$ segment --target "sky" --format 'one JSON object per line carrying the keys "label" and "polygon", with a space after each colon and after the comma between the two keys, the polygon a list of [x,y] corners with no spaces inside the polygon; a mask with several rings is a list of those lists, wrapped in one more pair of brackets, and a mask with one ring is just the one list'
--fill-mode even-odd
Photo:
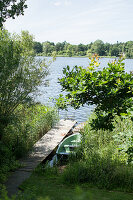
{"label": "sky", "polygon": [[28,7],[25,11],[23,16],[16,17],[16,19],[8,19],[5,24],[5,28],[12,33],[19,33],[23,30],[28,30],[30,34],[34,35],[36,41],[41,42],[49,41],[54,43],[66,41],[72,44],[80,44],[78,43],[88,44],[98,39],[102,40],[104,43],[107,42],[111,43],[122,42],[133,40],[133,0],[27,0]]}

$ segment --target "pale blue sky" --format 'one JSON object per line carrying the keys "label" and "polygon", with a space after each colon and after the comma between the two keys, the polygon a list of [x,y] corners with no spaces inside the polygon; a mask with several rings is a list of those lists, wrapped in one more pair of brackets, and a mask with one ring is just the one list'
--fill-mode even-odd
{"label": "pale blue sky", "polygon": [[11,32],[19,33],[23,30],[27,30],[35,36],[35,40],[40,42],[49,41],[57,43],[65,41],[69,42],[73,44],[78,44],[80,43],[87,44],[96,40],[99,39],[103,40],[104,42],[115,43],[118,41],[121,42],[125,42],[133,39],[133,0],[27,0],[28,7],[25,11],[25,15],[17,17],[16,20],[8,19],[4,26]]}

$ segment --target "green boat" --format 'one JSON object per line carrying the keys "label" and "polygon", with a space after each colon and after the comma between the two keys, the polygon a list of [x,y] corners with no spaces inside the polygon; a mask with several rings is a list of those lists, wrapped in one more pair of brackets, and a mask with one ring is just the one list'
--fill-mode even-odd
{"label": "green boat", "polygon": [[74,152],[75,149],[80,146],[81,140],[81,135],[80,133],[77,133],[73,134],[64,139],[59,145],[57,150],[56,153],[58,158],[62,157],[63,156],[67,156]]}

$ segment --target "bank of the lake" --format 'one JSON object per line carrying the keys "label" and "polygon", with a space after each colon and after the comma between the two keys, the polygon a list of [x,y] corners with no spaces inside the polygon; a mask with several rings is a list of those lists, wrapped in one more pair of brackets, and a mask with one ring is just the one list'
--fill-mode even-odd
{"label": "bank of the lake", "polygon": [[[88,58],[91,56],[87,55],[83,56],[81,55],[77,55],[79,56],[75,55],[74,56],[64,55],[55,55],[55,57],[64,57],[77,58]],[[99,56],[99,58],[117,58],[119,57],[113,56]],[[39,56],[43,57],[41,56],[48,58],[49,58],[49,56],[45,56],[43,53],[39,53],[35,55],[38,57]],[[133,59],[133,58],[125,58],[128,59]]]}

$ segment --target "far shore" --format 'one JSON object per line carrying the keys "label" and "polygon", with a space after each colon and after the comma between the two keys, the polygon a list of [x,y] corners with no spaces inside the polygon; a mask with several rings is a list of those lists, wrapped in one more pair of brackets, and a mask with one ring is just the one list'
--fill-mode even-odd
{"label": "far shore", "polygon": [[[61,55],[57,55],[54,57],[64,57],[77,58],[89,58],[89,56],[85,55],[87,56],[75,56]],[[114,56],[99,56],[99,58],[114,58],[112,59],[117,58],[119,57]],[[52,57],[52,55],[50,56],[46,56],[40,53],[40,54],[35,55],[37,56],[41,56],[48,57]],[[133,58],[126,57],[125,59],[133,59]]]}
{"label": "far shore", "polygon": [[[61,55],[56,55],[56,57],[66,57],[79,58],[88,58],[90,56],[85,55],[87,56],[75,56]],[[99,56],[99,58],[118,58],[115,56]],[[37,56],[51,57],[52,57],[52,55],[50,56],[46,56],[42,54],[37,54]]]}

